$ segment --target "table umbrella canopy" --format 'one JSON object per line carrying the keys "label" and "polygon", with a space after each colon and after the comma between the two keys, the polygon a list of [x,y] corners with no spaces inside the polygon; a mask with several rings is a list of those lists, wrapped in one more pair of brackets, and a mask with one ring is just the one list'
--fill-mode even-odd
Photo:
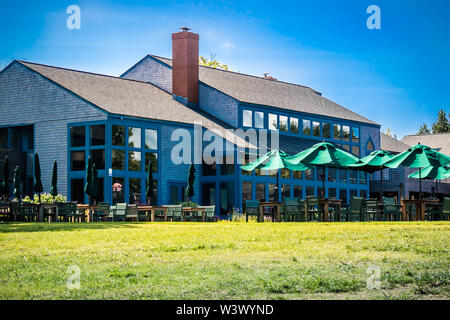
{"label": "table umbrella canopy", "polygon": [[349,165],[349,167],[364,171],[370,173],[378,171],[385,168],[384,163],[391,159],[394,156],[390,152],[382,150],[376,150],[371,153],[365,157],[361,158],[358,163],[353,164]]}
{"label": "table umbrella canopy", "polygon": [[13,194],[20,202],[21,194],[22,194],[21,189],[21,174],[20,167],[18,166],[15,167],[13,178],[13,183],[14,187]]}
{"label": "table umbrella canopy", "polygon": [[154,182],[152,172],[152,163],[150,160],[148,163],[147,173],[146,184],[146,191],[145,193],[148,203],[151,204],[151,202],[154,197]]}
{"label": "table umbrella canopy", "polygon": [[51,183],[50,194],[54,197],[56,197],[58,195],[57,186],[57,161],[55,160],[53,164],[52,176]]}
{"label": "table umbrella canopy", "polygon": [[320,166],[341,168],[345,168],[350,165],[358,162],[359,158],[343,150],[338,148],[331,143],[325,142],[321,142],[323,143],[318,143],[307,149],[292,156],[286,157],[286,162],[294,165],[301,164],[309,166],[310,165]]}
{"label": "table umbrella canopy", "polygon": [[393,157],[383,165],[390,168],[396,168],[400,166],[415,168],[424,168],[430,166],[437,167],[444,166],[450,164],[450,157],[436,151],[425,145],[418,144],[409,148],[405,151]]}
{"label": "table umbrella canopy", "polygon": [[407,177],[411,178],[420,179],[418,178],[427,179],[436,179],[438,180],[443,179],[450,178],[450,165],[446,165],[446,166],[437,167],[429,166],[422,169],[421,169],[420,175],[418,170]]}
{"label": "table umbrella canopy", "polygon": [[8,199],[10,195],[9,178],[9,161],[8,156],[5,156],[3,163],[3,171],[4,169],[3,175],[3,179],[1,187],[3,196]]}
{"label": "table umbrella canopy", "polygon": [[260,157],[254,161],[248,164],[241,166],[241,169],[248,171],[253,171],[254,169],[269,170],[276,170],[285,168],[296,171],[301,171],[310,169],[310,167],[301,163],[295,164],[287,162],[286,159],[288,156],[286,153],[280,150],[273,150]]}

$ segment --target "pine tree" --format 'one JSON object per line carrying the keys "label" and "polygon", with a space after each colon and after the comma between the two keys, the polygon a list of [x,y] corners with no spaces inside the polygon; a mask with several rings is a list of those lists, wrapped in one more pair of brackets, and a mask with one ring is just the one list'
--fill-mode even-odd
{"label": "pine tree", "polygon": [[420,135],[431,134],[431,133],[430,129],[426,126],[428,125],[424,123],[419,129],[419,132],[418,130],[417,135]]}
{"label": "pine tree", "polygon": [[440,133],[450,132],[450,122],[446,115],[445,111],[443,109],[441,110],[440,110],[438,114],[438,118],[436,122],[432,125],[432,130],[433,134]]}

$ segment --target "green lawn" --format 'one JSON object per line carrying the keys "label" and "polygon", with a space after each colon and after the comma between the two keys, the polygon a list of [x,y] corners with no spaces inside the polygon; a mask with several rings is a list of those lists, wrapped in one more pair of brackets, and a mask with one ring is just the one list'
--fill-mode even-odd
{"label": "green lawn", "polygon": [[[0,224],[0,299],[303,299],[307,298],[320,299],[450,299],[450,222],[342,223],[245,223],[235,222],[203,223],[116,223],[85,224],[45,223],[22,224],[18,223]],[[367,269],[370,265],[379,267],[381,274],[381,290],[366,289]],[[68,277],[67,268],[76,264],[81,270],[80,289],[68,289],[66,283]]]}

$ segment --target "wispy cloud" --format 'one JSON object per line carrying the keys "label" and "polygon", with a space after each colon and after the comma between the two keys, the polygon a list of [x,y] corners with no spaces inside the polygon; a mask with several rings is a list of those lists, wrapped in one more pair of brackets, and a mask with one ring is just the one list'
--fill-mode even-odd
{"label": "wispy cloud", "polygon": [[236,48],[235,44],[234,44],[228,40],[226,41],[221,45],[224,50],[228,52],[229,52]]}

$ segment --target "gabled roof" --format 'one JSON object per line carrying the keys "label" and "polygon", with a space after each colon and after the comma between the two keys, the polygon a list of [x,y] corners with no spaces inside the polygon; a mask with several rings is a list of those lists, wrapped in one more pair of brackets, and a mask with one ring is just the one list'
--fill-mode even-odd
{"label": "gabled roof", "polygon": [[401,141],[411,146],[415,145],[419,143],[428,146],[433,149],[435,149],[440,152],[446,155],[450,155],[450,132],[448,133],[429,134],[423,135],[407,135],[402,138]]}
{"label": "gabled roof", "polygon": [[[319,115],[377,125],[378,124],[334,102],[323,97],[320,92],[305,86],[274,80],[270,80],[250,75],[208,67],[200,66],[199,71],[199,80],[207,85],[216,89],[242,102],[270,106],[283,109]],[[153,55],[149,56],[169,66],[172,65],[173,60]]]}
{"label": "gabled roof", "polygon": [[389,136],[382,132],[380,132],[380,138],[381,150],[389,151],[393,153],[400,153],[408,149],[410,146],[397,139],[393,137]]}
{"label": "gabled roof", "polygon": [[[22,61],[16,61],[34,71],[103,110],[112,114],[189,124],[201,123],[206,129],[217,130],[219,135],[226,139],[225,128],[203,115],[198,113],[173,99],[172,95],[149,83],[110,76],[62,68],[33,63]],[[231,137],[236,141],[238,145],[245,146],[242,139],[232,134]]]}

